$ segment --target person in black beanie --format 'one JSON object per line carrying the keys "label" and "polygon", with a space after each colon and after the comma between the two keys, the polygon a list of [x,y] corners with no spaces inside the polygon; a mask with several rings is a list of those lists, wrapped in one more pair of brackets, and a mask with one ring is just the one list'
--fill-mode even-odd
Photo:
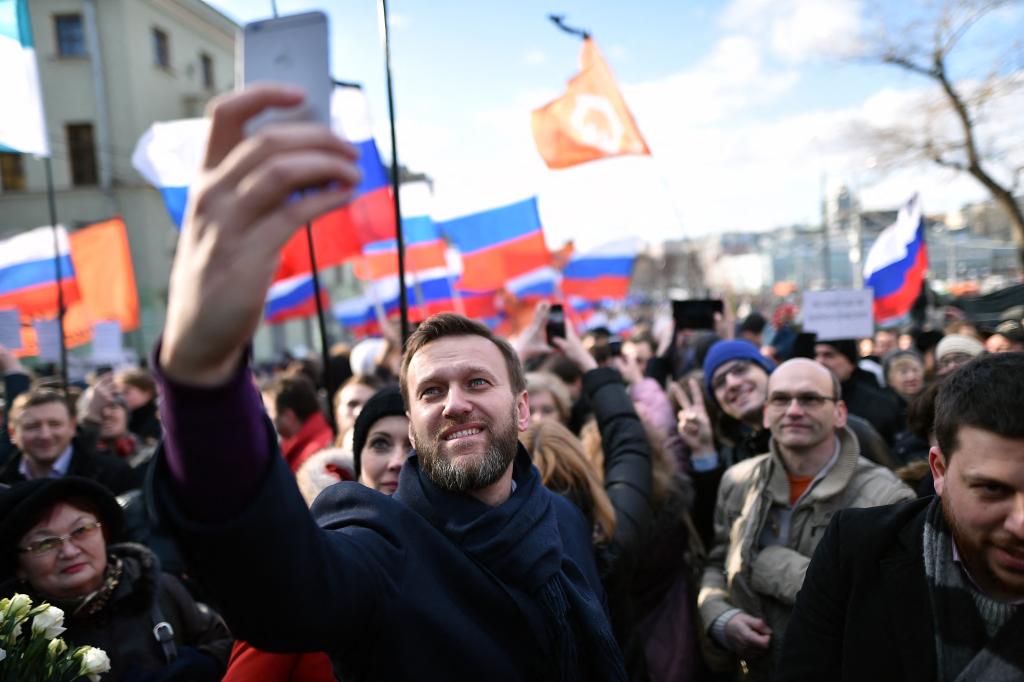
{"label": "person in black beanie", "polygon": [[894,443],[895,435],[905,427],[901,422],[899,405],[895,396],[880,387],[873,374],[858,367],[859,356],[857,341],[853,339],[819,341],[815,346],[815,359],[832,371],[841,383],[842,394],[850,413],[869,421],[890,446]]}
{"label": "person in black beanie", "polygon": [[408,435],[409,423],[401,393],[397,386],[388,386],[375,393],[364,405],[353,426],[353,445],[354,469],[359,482],[380,492],[390,495],[397,489],[399,473],[412,448]]}

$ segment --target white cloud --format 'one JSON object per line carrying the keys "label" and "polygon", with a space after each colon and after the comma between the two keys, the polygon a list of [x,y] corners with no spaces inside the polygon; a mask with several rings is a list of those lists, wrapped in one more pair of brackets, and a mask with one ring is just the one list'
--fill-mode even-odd
{"label": "white cloud", "polygon": [[547,63],[547,55],[543,50],[534,48],[536,49],[531,49],[524,53],[522,60],[523,64],[529,66],[539,66]]}
{"label": "white cloud", "polygon": [[735,0],[722,15],[720,23],[726,30],[753,38],[775,56],[789,63],[799,64],[824,54],[848,53],[860,31],[861,0]]}
{"label": "white cloud", "polygon": [[624,88],[626,98],[643,128],[667,128],[670,121],[675,121],[676,127],[710,123],[745,110],[758,103],[774,100],[791,89],[798,82],[798,74],[795,70],[775,71],[767,68],[754,41],[740,36],[731,36],[720,41],[708,56],[692,68],[663,79]]}

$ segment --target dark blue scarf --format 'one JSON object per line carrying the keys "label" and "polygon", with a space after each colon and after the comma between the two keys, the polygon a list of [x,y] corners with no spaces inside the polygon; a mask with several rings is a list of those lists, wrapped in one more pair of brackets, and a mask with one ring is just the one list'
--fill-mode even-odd
{"label": "dark blue scarf", "polygon": [[411,457],[401,472],[397,499],[417,512],[506,586],[531,595],[545,615],[545,632],[537,634],[543,641],[553,642],[553,655],[560,680],[598,679],[603,680],[625,680],[626,676],[620,653],[602,606],[577,565],[564,552],[552,493],[545,489],[525,450],[520,444],[514,466],[515,493],[502,505],[491,507],[470,496],[442,490],[421,474],[416,456]]}

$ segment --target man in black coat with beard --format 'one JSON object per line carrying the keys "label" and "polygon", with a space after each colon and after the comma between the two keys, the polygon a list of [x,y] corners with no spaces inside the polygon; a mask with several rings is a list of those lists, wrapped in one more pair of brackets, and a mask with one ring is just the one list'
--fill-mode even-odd
{"label": "man in black coat with beard", "polygon": [[898,399],[887,390],[880,387],[874,375],[858,367],[857,341],[850,339],[843,340],[818,341],[815,346],[815,359],[830,369],[840,381],[842,393],[850,414],[867,420],[890,446],[894,443],[896,434],[905,427],[901,420]]}
{"label": "man in black coat with beard", "polygon": [[1024,680],[1024,416],[1021,412],[1021,388],[1024,384],[1024,353],[976,358],[945,380],[936,400],[935,434],[937,443],[928,454],[937,496],[885,507],[840,511],[832,520],[810,564],[786,634],[776,680]]}
{"label": "man in black coat with beard", "polygon": [[518,438],[530,416],[523,369],[513,348],[482,325],[457,315],[439,315],[424,321],[406,343],[400,378],[415,449],[402,468],[397,491],[391,498],[354,483],[339,483],[320,495],[310,515],[282,458],[276,453],[276,436],[262,412],[245,360],[280,253],[295,227],[351,199],[359,180],[354,148],[322,126],[309,123],[278,124],[245,138],[245,123],[268,107],[297,107],[304,98],[292,88],[266,85],[222,98],[213,108],[211,130],[199,180],[190,190],[190,203],[174,263],[165,331],[156,355],[165,441],[156,463],[159,505],[189,556],[197,576],[218,602],[235,634],[257,647],[274,651],[325,651],[344,680],[625,680],[622,659],[606,616],[588,523],[569,501],[545,489]]}

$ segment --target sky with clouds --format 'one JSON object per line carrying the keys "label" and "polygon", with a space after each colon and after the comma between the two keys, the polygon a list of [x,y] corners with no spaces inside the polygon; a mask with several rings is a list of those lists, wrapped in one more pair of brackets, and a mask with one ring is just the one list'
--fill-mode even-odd
{"label": "sky with clouds", "polygon": [[[973,179],[923,165],[880,169],[873,149],[856,132],[858,123],[950,127],[949,119],[927,120],[923,113],[936,96],[926,79],[848,56],[886,34],[909,38],[927,31],[917,2],[881,3],[874,0],[652,0],[640,3],[575,0],[465,3],[457,0],[397,0],[389,3],[399,158],[404,165],[435,178],[436,215],[442,217],[538,195],[548,241],[555,248],[571,237],[581,249],[632,234],[651,242],[731,231],[761,230],[818,220],[822,187],[844,183],[859,189],[866,208],[891,208],[919,190],[926,213],[946,212],[987,196]],[[560,171],[548,171],[536,153],[530,129],[530,111],[557,97],[578,66],[579,40],[557,30],[545,17],[554,10],[591,32],[614,72],[654,156],[603,160]],[[281,14],[318,9],[328,12],[331,24],[334,77],[362,83],[367,90],[381,154],[390,157],[384,69],[375,1],[277,0]],[[1024,32],[1024,4],[1012,2],[969,32],[955,55],[953,77],[967,84],[981,78]],[[983,111],[982,146],[1001,153],[1000,162],[1009,167],[1024,165],[1024,87]],[[271,0],[212,0],[210,4],[241,23],[269,17]],[[1024,51],[999,64],[1002,72],[1021,85]],[[901,26],[898,33],[882,34],[882,26]]]}

